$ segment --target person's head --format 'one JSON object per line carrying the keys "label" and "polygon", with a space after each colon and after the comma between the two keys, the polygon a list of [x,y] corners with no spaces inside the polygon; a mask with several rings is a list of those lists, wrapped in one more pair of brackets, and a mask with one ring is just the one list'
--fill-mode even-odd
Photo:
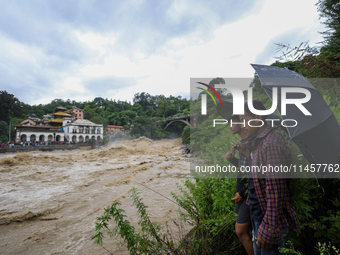
{"label": "person's head", "polygon": [[[245,103],[244,107],[245,109],[244,115],[239,115],[240,121],[245,121],[245,126],[244,130],[247,134],[249,136],[254,135],[258,135],[267,125],[266,120],[265,122],[266,116],[262,115],[256,115],[251,112],[248,106],[248,103]],[[255,109],[260,110],[267,110],[261,102],[257,100],[253,100],[252,102]],[[248,123],[249,120],[254,120],[250,122],[251,126]]]}
{"label": "person's head", "polygon": [[[238,134],[241,132],[241,125],[239,124],[234,124],[234,122],[240,122],[239,115],[232,115],[228,120],[229,124],[230,122],[230,126],[229,128],[233,135]],[[232,122],[232,126],[231,124]]]}
{"label": "person's head", "polygon": [[230,131],[231,131],[233,135],[237,134],[243,139],[247,137],[247,135],[244,130],[244,128],[242,124],[236,124],[241,122],[240,121],[239,115],[232,115],[228,120],[228,121],[230,124]]}

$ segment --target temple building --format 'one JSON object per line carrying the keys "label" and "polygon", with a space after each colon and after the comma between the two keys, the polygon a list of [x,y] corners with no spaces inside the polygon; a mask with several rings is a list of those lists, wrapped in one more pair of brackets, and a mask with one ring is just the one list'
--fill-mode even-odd
{"label": "temple building", "polygon": [[71,117],[71,115],[67,113],[64,112],[68,110],[67,109],[63,107],[59,106],[60,107],[55,108],[55,113],[49,115],[51,115],[53,119],[49,121],[47,121],[48,124],[55,127],[62,127],[63,125],[63,119],[66,117]]}
{"label": "temple building", "polygon": [[[44,122],[38,119],[34,122],[32,119],[28,119],[21,122],[22,125],[15,125],[16,133],[16,139],[15,139],[17,143],[22,142],[29,141],[33,143],[38,142],[38,141],[42,143],[47,142],[60,142],[65,141],[64,133],[62,129],[63,124],[65,118],[71,120],[73,119],[70,119],[71,115],[65,113],[66,109],[60,106],[55,109],[55,113],[50,115],[53,119],[49,120],[44,123]],[[49,125],[44,124],[48,123]]]}
{"label": "temple building", "polygon": [[15,142],[18,143],[28,141],[34,143],[38,141],[42,143],[45,142],[51,142],[55,141],[57,142],[64,141],[64,132],[59,130],[61,129],[57,127],[48,126],[44,125],[35,125],[37,126],[29,125],[17,125],[15,126],[16,132],[16,137]]}
{"label": "temple building", "polygon": [[[76,118],[82,118],[80,119],[75,119],[73,113],[68,114],[66,108],[60,106],[55,109],[55,113],[51,114],[50,113],[51,119],[46,119],[46,123],[49,125],[38,123],[30,119],[25,120],[21,122],[22,125],[15,125],[16,133],[16,143],[27,141],[34,142],[61,142],[65,141],[77,143],[80,142],[87,142],[91,137],[98,141],[103,139],[103,125],[96,124],[88,120],[83,119],[83,112]],[[76,110],[74,106],[73,110]],[[78,110],[82,110],[78,108]]]}

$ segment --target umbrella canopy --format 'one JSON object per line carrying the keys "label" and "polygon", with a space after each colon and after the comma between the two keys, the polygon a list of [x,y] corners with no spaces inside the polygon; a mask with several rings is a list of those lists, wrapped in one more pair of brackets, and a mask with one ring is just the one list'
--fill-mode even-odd
{"label": "umbrella canopy", "polygon": [[[290,137],[300,149],[310,164],[333,164],[337,163],[340,153],[340,127],[333,113],[324,100],[323,97],[305,77],[295,72],[288,69],[271,66],[252,64],[260,79],[263,88],[270,98],[273,98],[273,87],[278,88],[278,100],[277,109],[282,115],[281,103],[281,88],[286,87],[295,87],[307,89],[311,94],[311,99],[303,105],[312,115],[305,115],[295,104],[287,104],[286,111],[286,115],[281,116],[285,119],[293,119],[298,122],[296,126],[287,128]],[[300,99],[305,97],[300,93],[287,93],[287,99]]]}

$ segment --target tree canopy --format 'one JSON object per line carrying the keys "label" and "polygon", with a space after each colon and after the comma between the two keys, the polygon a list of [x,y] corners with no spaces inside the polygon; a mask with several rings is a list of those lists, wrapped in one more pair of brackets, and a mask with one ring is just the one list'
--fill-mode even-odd
{"label": "tree canopy", "polygon": [[[166,133],[160,131],[158,127],[151,126],[145,123],[154,122],[165,117],[169,117],[174,115],[187,114],[190,112],[190,102],[186,99],[179,96],[175,97],[171,95],[167,97],[163,95],[157,95],[153,96],[146,92],[136,93],[133,99],[133,105],[129,102],[98,97],[94,98],[92,101],[80,102],[69,99],[65,100],[61,99],[55,99],[47,104],[31,105],[20,102],[14,95],[10,94],[5,91],[0,91],[0,112],[1,116],[0,121],[7,123],[12,120],[13,134],[14,136],[14,125],[18,125],[22,119],[30,117],[36,117],[42,119],[44,115],[50,114],[54,112],[55,108],[61,106],[67,109],[72,109],[73,106],[84,110],[84,118],[89,120],[97,124],[123,126],[126,128],[134,127],[136,130],[135,134],[145,135],[151,138],[164,136]],[[3,124],[1,130],[7,130],[0,133],[4,138],[8,136],[8,127]],[[182,129],[175,132],[182,132]],[[146,131],[147,127],[151,130]]]}
{"label": "tree canopy", "polygon": [[23,113],[22,104],[13,94],[9,94],[8,92],[4,91],[0,91],[0,110],[1,108],[0,115],[0,121],[9,122],[11,117],[21,117]]}

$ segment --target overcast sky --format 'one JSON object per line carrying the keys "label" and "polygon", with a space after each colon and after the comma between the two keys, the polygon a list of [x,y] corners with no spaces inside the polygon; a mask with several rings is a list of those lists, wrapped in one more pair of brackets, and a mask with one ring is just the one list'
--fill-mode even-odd
{"label": "overcast sky", "polygon": [[279,54],[275,43],[283,43],[295,46],[301,42],[309,40],[312,46],[321,41],[323,37],[317,32],[324,31],[324,27],[320,22],[315,4],[318,0],[223,0],[217,1],[195,0],[161,1],[145,0],[119,1],[107,0],[103,1],[85,0],[41,0],[17,1],[0,0],[0,90],[4,90],[15,95],[19,100],[29,104],[45,104],[56,98],[86,101],[99,97],[132,101],[133,94],[144,91],[154,95],[162,94],[166,96],[173,95],[189,98],[190,90],[190,78],[199,77],[251,78],[254,72],[250,64],[271,64]]}

